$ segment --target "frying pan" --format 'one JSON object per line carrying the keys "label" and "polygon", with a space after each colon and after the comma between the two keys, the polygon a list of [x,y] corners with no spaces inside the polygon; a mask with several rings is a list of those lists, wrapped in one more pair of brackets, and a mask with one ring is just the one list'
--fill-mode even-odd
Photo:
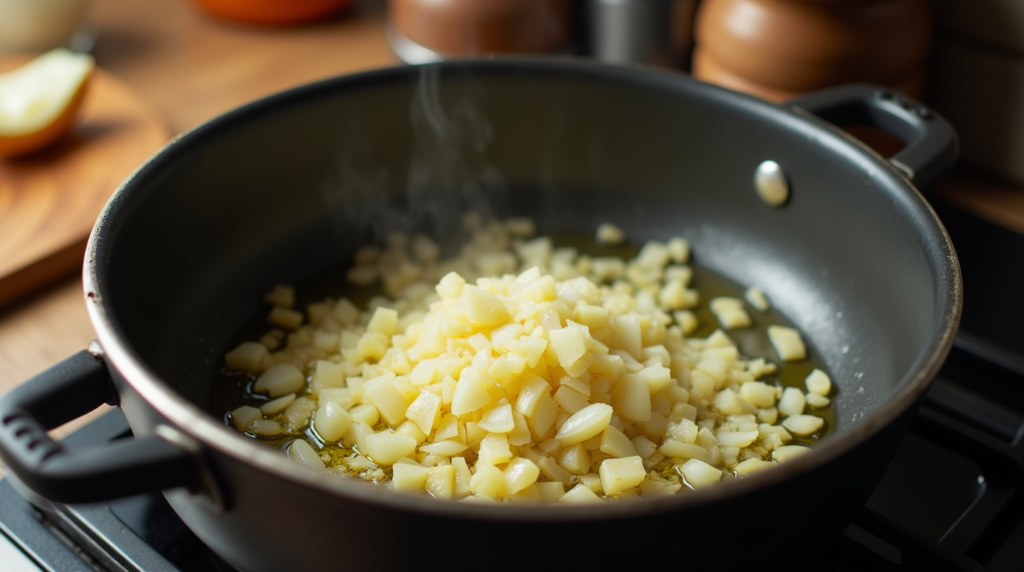
{"label": "frying pan", "polygon": [[[101,215],[91,236],[84,271],[85,300],[99,341],[0,399],[0,454],[26,495],[67,503],[90,502],[161,489],[188,527],[240,570],[332,569],[361,565],[397,570],[434,562],[501,568],[610,565],[609,554],[627,554],[632,565],[790,567],[822,550],[862,506],[880,478],[924,392],[950,349],[960,316],[961,286],[956,255],[940,222],[917,189],[951,165],[956,153],[956,134],[931,110],[884,89],[861,85],[829,90],[781,107],[667,72],[558,59],[516,60],[497,59],[379,70],[327,80],[269,97],[221,116],[170,143],[126,180]],[[809,454],[768,471],[673,497],[589,506],[486,506],[411,496],[302,467],[227,427],[219,415],[208,413],[212,380],[241,323],[260,309],[260,295],[276,282],[298,283],[350,261],[355,247],[393,226],[441,232],[469,208],[490,209],[495,215],[532,215],[541,231],[592,232],[599,222],[614,221],[635,241],[683,236],[691,241],[696,262],[743,285],[756,284],[797,327],[828,368],[837,387],[835,431]],[[135,436],[89,451],[67,451],[44,432],[105,402],[121,406]],[[888,161],[823,119],[879,126],[909,143]],[[791,195],[782,207],[770,207],[755,192],[754,171],[765,159],[779,163]]]}

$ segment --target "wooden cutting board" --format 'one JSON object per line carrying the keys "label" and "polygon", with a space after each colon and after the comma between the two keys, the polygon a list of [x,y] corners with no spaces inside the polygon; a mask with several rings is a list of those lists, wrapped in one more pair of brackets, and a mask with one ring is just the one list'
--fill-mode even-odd
{"label": "wooden cutting board", "polygon": [[[170,134],[164,122],[154,108],[126,84],[104,70],[96,68],[76,124],[71,133],[52,147],[33,155],[18,159],[0,159],[0,306],[26,295],[55,279],[80,270],[87,237],[101,209],[119,184],[152,154],[169,140]],[[0,56],[0,72],[10,70],[28,61],[27,56]]]}

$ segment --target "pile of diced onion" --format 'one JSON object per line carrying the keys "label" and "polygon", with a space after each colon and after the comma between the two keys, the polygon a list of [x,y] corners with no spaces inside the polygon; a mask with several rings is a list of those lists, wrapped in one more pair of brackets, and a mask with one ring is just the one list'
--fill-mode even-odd
{"label": "pile of diced onion", "polygon": [[[475,233],[459,258],[441,262],[438,245],[424,236],[391,235],[385,248],[365,247],[358,252],[348,280],[360,286],[380,282],[386,295],[373,297],[364,311],[345,298],[310,304],[304,313],[294,309],[294,290],[278,285],[265,298],[273,307],[268,318],[273,327],[258,341],[245,342],[226,355],[226,367],[255,375],[251,390],[268,398],[260,407],[242,406],[230,412],[229,420],[240,431],[262,438],[289,439],[286,452],[296,461],[444,499],[578,503],[670,494],[748,475],[805,453],[808,447],[792,443],[795,436],[813,439],[823,431],[824,420],[810,411],[828,406],[831,383],[825,372],[814,370],[800,389],[759,381],[777,367],[764,359],[744,359],[723,328],[702,339],[687,337],[698,325],[692,310],[702,300],[690,286],[689,244],[682,238],[647,242],[633,260],[582,255],[570,248],[555,248],[548,237],[533,238],[533,222],[523,219],[486,223],[470,215],[465,226]],[[744,298],[718,298],[707,301],[725,330],[751,326],[749,312],[768,309],[764,294],[751,287]],[[806,350],[797,330],[773,325],[767,333],[781,360],[804,360]],[[625,237],[615,226],[601,225],[597,241],[620,242]]]}

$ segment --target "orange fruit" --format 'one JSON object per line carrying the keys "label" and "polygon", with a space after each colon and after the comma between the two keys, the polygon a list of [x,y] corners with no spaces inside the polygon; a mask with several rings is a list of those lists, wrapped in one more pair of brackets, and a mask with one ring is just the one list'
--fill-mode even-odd
{"label": "orange fruit", "polygon": [[58,49],[46,53],[16,69],[0,75],[0,157],[13,157],[28,154],[50,145],[70,130],[83,100],[94,66],[94,61],[91,55],[74,53],[63,49]]}
{"label": "orange fruit", "polygon": [[193,0],[211,14],[225,19],[254,24],[277,25],[299,24],[314,21],[335,14],[350,4],[352,0]]}

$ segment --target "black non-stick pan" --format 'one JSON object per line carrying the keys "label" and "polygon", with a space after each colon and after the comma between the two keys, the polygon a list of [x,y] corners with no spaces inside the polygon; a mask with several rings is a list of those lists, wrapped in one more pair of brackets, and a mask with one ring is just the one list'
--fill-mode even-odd
{"label": "black non-stick pan", "polygon": [[[748,563],[785,568],[826,548],[821,541],[840,530],[870,496],[919,401],[950,349],[959,319],[961,290],[957,258],[944,230],[918,189],[952,163],[957,139],[946,123],[921,105],[879,87],[849,86],[778,106],[670,73],[565,60],[498,60],[387,69],[332,79],[269,97],[217,118],[172,142],[124,183],[100,217],[91,238],[84,273],[86,301],[99,344],[2,397],[0,453],[24,489],[60,502],[87,502],[159,488],[199,537],[241,570],[449,567],[497,568],[610,567],[612,554],[628,555],[630,566],[687,567]],[[772,470],[674,497],[590,506],[483,506],[401,494],[300,466],[226,426],[222,417],[208,411],[212,381],[241,323],[260,309],[261,294],[277,282],[302,282],[349,261],[355,248],[393,226],[442,234],[467,209],[534,218],[541,232],[591,233],[599,223],[614,221],[636,242],[682,236],[691,240],[695,262],[742,285],[757,285],[802,332],[835,381],[836,430],[809,454]],[[98,451],[65,451],[42,432],[106,401],[120,404],[136,435]],[[906,140],[907,148],[888,161],[818,116],[840,123],[877,125]],[[782,206],[769,206],[758,194],[754,174],[766,160],[777,163],[790,194]]]}

